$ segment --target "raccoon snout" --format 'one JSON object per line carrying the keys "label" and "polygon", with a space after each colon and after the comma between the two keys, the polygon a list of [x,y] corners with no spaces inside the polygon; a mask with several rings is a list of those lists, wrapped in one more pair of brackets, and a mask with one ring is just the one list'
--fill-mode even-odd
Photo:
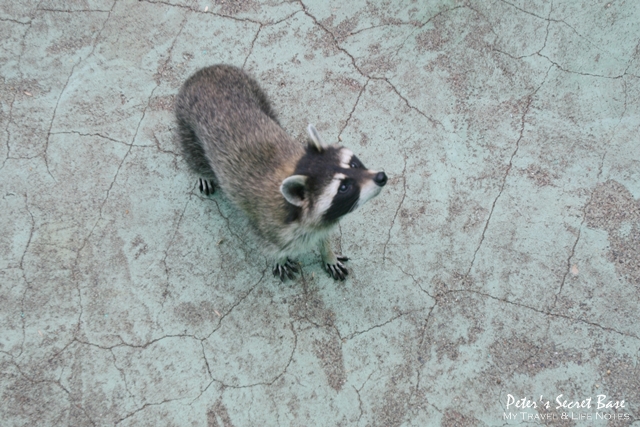
{"label": "raccoon snout", "polygon": [[383,172],[378,172],[373,179],[376,184],[380,187],[384,187],[387,182],[387,175]]}

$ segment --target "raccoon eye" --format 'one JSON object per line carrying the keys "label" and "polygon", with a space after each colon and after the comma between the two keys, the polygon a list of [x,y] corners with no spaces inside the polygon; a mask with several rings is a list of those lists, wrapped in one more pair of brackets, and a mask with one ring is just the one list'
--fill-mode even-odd
{"label": "raccoon eye", "polygon": [[340,193],[344,193],[350,189],[351,187],[351,185],[344,182],[343,181],[338,189],[339,194]]}
{"label": "raccoon eye", "polygon": [[351,161],[350,166],[352,168],[358,168],[359,166],[359,164],[355,161]]}

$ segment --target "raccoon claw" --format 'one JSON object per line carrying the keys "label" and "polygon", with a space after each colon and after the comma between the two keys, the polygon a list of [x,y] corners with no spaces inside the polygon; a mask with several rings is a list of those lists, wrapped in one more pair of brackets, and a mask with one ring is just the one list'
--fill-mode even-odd
{"label": "raccoon claw", "polygon": [[198,181],[198,185],[200,192],[208,196],[214,193],[215,191],[215,186],[213,180],[208,180],[203,178],[199,178]]}
{"label": "raccoon claw", "polygon": [[325,268],[333,279],[336,280],[344,281],[349,273],[347,267],[341,261],[348,261],[348,257],[340,256],[336,256],[337,260],[335,264],[325,264]]}
{"label": "raccoon claw", "polygon": [[285,281],[285,277],[291,280],[295,279],[295,273],[299,273],[300,270],[297,264],[291,260],[287,258],[286,262],[283,264],[277,263],[273,270],[273,276],[278,276],[283,283]]}

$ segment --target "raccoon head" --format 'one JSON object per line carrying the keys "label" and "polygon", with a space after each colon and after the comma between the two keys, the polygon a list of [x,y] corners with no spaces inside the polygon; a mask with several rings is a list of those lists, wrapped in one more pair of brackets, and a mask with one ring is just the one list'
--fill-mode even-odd
{"label": "raccoon head", "polygon": [[309,142],[304,155],[298,162],[294,174],[283,181],[280,190],[289,205],[288,222],[301,221],[319,226],[335,224],[341,217],[355,210],[379,193],[387,181],[387,176],[384,172],[367,169],[352,151],[344,147],[326,144],[320,136],[314,126],[308,125]]}

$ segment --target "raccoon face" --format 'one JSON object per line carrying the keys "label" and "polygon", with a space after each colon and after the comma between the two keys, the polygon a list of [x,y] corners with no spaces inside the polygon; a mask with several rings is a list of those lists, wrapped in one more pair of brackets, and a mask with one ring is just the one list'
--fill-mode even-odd
{"label": "raccoon face", "polygon": [[338,152],[340,160],[338,171],[333,176],[331,185],[326,186],[319,199],[324,203],[319,203],[317,207],[318,212],[322,212],[323,219],[328,222],[336,221],[341,217],[359,208],[369,200],[378,195],[387,181],[386,173],[367,169],[359,159],[348,149],[341,147]]}
{"label": "raccoon face", "polygon": [[327,224],[333,224],[346,214],[355,210],[379,193],[388,180],[385,172],[368,170],[363,164],[349,149],[324,143],[313,126],[309,125],[310,142],[305,154],[300,160],[293,175],[282,182],[281,191],[287,201],[297,208],[291,218],[303,218],[318,225]]}

